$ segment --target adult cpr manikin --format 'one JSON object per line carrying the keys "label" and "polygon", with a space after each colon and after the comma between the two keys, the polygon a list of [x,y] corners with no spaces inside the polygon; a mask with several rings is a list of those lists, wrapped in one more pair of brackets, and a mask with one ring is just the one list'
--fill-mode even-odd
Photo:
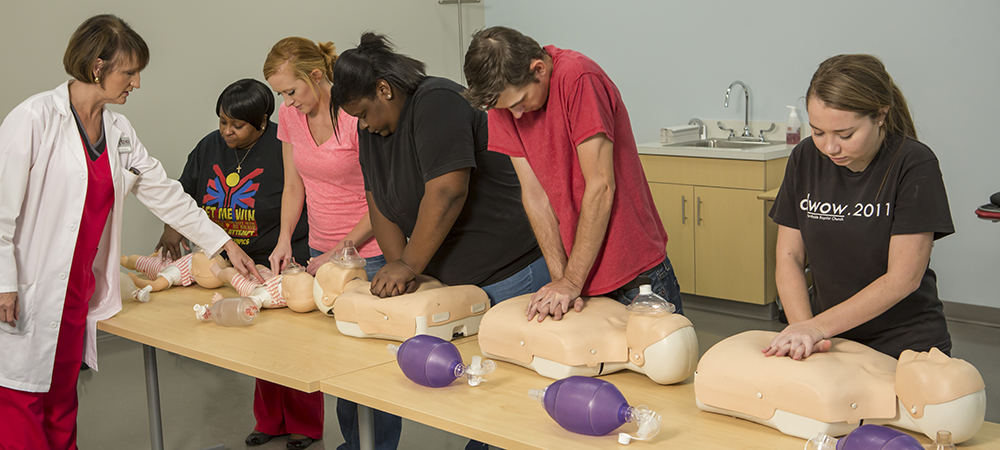
{"label": "adult cpr manikin", "polygon": [[760,349],[766,348],[777,333],[761,331],[748,331],[721,341],[706,352],[699,363],[694,384],[697,403],[701,410],[738,417],[775,428],[786,434],[808,439],[821,432],[831,436],[841,436],[858,427],[861,420],[866,424],[885,424],[920,432],[933,439],[939,430],[951,431],[955,443],[960,443],[975,435],[985,419],[985,385],[979,371],[966,361],[948,357],[936,349],[926,352],[904,351],[898,360],[856,342],[835,338],[829,352],[816,353],[799,362],[786,357],[765,357]]}
{"label": "adult cpr manikin", "polygon": [[370,282],[359,279],[349,281],[340,295],[335,299],[333,310],[338,328],[342,334],[356,337],[389,339],[402,341],[419,334],[428,334],[450,341],[455,335],[468,336],[478,333],[483,316],[490,308],[490,301],[486,292],[474,285],[446,286],[436,279],[420,274],[417,279],[419,286],[415,292],[387,298],[380,298],[370,293]]}
{"label": "adult cpr manikin", "polygon": [[564,315],[561,321],[547,320],[541,322],[526,320],[525,312],[532,294],[527,294],[498,303],[483,318],[478,339],[484,356],[531,368],[544,377],[560,379],[575,375],[596,376],[626,369],[645,374],[660,385],[681,382],[694,372],[699,351],[696,334],[690,320],[679,314],[650,315],[637,313],[631,315],[627,307],[616,301],[605,297],[592,297],[587,299],[583,310]]}

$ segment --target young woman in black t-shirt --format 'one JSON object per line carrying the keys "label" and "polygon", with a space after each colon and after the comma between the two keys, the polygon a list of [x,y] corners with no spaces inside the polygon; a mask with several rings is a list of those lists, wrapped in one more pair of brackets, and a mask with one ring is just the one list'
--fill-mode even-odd
{"label": "young woman in black t-shirt", "polygon": [[[877,57],[869,55],[838,55],[823,62],[812,78],[806,97],[812,136],[798,145],[789,157],[785,178],[770,214],[778,226],[776,277],[778,291],[790,324],[763,350],[767,356],[788,356],[797,360],[830,348],[829,338],[836,336],[855,340],[896,358],[905,348],[923,352],[935,347],[949,354],[951,344],[936,287],[936,276],[928,266],[933,241],[954,232],[938,161],[930,149],[918,141],[905,99]],[[816,295],[811,301],[804,272],[808,257]]]}

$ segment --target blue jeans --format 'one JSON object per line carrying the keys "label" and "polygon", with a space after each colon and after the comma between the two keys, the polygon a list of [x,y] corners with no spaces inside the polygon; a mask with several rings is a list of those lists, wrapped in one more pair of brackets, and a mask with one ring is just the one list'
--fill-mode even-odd
{"label": "blue jeans", "polygon": [[[645,272],[640,275],[650,278],[652,291],[662,297],[676,307],[676,313],[683,315],[682,302],[680,294],[679,285],[671,264],[669,258],[665,258],[664,261]],[[603,295],[616,300],[625,305],[629,305],[639,293],[638,286],[632,287],[628,286],[620,288]]]}
{"label": "blue jeans", "polygon": [[[373,409],[374,446],[375,450],[396,450],[400,439],[402,424],[402,419],[397,416]],[[353,402],[338,398],[336,410],[339,424],[345,443],[338,446],[337,450],[356,450],[360,448],[358,406]],[[366,257],[366,264],[365,271],[370,281],[380,268],[386,264],[386,260],[383,254],[371,257]],[[323,254],[324,252],[310,247],[310,257],[316,257]]]}
{"label": "blue jeans", "polygon": [[540,257],[525,268],[503,280],[499,281],[487,286],[481,287],[488,295],[491,301],[491,306],[508,299],[525,294],[537,292],[542,287],[549,283],[551,279],[544,257]]}

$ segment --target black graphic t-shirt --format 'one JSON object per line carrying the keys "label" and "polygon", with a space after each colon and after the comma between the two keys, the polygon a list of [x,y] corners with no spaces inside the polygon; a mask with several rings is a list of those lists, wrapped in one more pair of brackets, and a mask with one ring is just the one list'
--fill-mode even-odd
{"label": "black graphic t-shirt", "polygon": [[[937,158],[927,146],[911,139],[900,139],[889,136],[865,171],[855,172],[835,164],[818,150],[810,137],[802,141],[790,154],[783,182],[770,215],[777,224],[801,230],[816,293],[812,306],[813,313],[818,314],[850,298],[887,272],[890,238],[894,235],[930,232],[938,239],[954,232],[946,193]],[[904,349],[927,351],[933,346],[949,354],[951,343],[937,291],[935,273],[928,267],[917,290],[877,317],[838,336],[857,341],[897,358]]]}
{"label": "black graphic t-shirt", "polygon": [[[248,150],[228,148],[218,129],[203,138],[189,155],[183,172],[179,180],[185,190],[206,212],[213,221],[225,230],[230,236],[256,263],[269,267],[268,257],[276,245],[280,232],[280,214],[284,177],[281,142],[276,137],[277,125],[271,122],[259,140]],[[304,264],[309,259],[307,213],[304,205],[303,210],[292,237],[293,255],[297,262]]]}

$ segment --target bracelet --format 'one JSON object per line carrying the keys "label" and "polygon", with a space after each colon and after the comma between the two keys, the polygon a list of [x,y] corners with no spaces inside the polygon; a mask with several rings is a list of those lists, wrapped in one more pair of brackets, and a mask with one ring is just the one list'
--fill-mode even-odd
{"label": "bracelet", "polygon": [[400,258],[396,261],[398,262],[410,271],[413,276],[415,277],[417,276],[417,272],[410,266],[401,258]]}

